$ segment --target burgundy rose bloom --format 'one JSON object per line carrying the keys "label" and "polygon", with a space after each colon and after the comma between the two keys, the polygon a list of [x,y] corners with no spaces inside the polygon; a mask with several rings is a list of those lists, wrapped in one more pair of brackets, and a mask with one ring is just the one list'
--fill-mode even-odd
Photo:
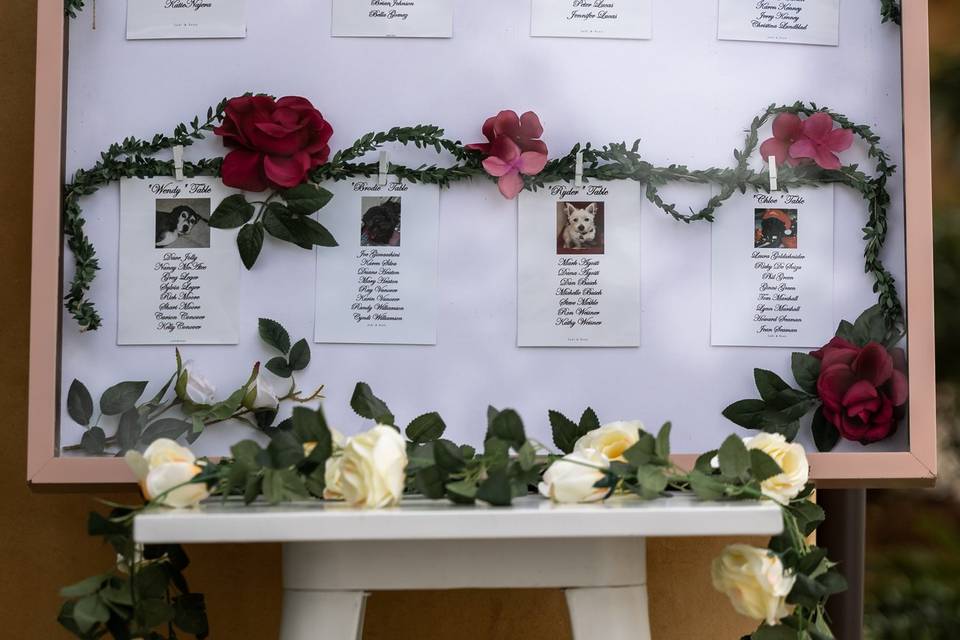
{"label": "burgundy rose bloom", "polygon": [[907,400],[908,388],[903,354],[901,349],[888,350],[878,343],[872,341],[862,348],[842,338],[835,337],[826,346],[810,354],[821,360],[821,369],[817,384],[818,395],[823,403],[823,416],[837,428],[843,438],[866,444],[882,440],[893,434]]}
{"label": "burgundy rose bloom", "polygon": [[276,100],[267,96],[236,97],[227,102],[223,123],[213,131],[223,137],[225,145],[234,149],[224,159],[221,170],[222,181],[228,186],[254,192],[264,191],[268,188],[285,189],[294,187],[304,182],[310,170],[325,163],[329,157],[330,149],[328,144],[333,132],[332,127],[306,98],[298,97],[286,97]]}

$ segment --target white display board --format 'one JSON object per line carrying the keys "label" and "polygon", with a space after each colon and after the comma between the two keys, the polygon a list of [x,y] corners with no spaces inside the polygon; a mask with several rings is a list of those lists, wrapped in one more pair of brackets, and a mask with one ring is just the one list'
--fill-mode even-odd
{"label": "white display board", "polygon": [[[66,173],[92,166],[109,144],[130,135],[149,138],[201,113],[224,98],[249,91],[308,97],[334,126],[333,149],[344,148],[365,132],[430,122],[446,129],[448,138],[479,142],[484,118],[506,108],[538,112],[552,156],[563,155],[577,142],[603,143],[641,138],[640,152],[654,165],[685,164],[692,168],[731,167],[751,119],[771,104],[813,101],[873,127],[895,164],[902,165],[901,30],[880,23],[877,2],[845,0],[841,4],[839,47],[718,40],[717,0],[654,0],[651,40],[531,38],[528,0],[456,0],[453,39],[331,38],[331,0],[274,0],[249,3],[246,39],[127,41],[124,2],[99,3],[96,30],[83,18],[70,25],[66,133]],[[729,402],[754,395],[752,367],[770,368],[789,379],[789,348],[711,347],[711,225],[677,223],[644,200],[641,212],[641,307],[639,348],[517,348],[517,202],[504,200],[492,183],[477,181],[443,190],[440,197],[438,334],[436,346],[313,344],[313,359],[301,386],[326,385],[325,407],[331,423],[349,434],[362,426],[348,404],[356,380],[366,381],[402,421],[435,409],[446,419],[449,439],[477,444],[484,438],[486,405],[517,408],[531,436],[550,443],[548,408],[578,415],[589,403],[604,421],[636,418],[653,428],[672,419],[676,452],[693,453],[713,447],[737,428],[719,414]],[[98,250],[101,270],[90,294],[105,318],[100,331],[80,334],[68,314],[62,317],[61,397],[74,377],[83,380],[95,396],[121,379],[164,381],[174,368],[174,347],[117,346],[119,185],[113,184],[83,201],[87,230]],[[185,346],[182,352],[223,391],[240,386],[251,363],[273,355],[258,340],[256,318],[267,315],[285,324],[294,339],[314,335],[315,255],[269,239],[257,266],[241,275],[240,343],[232,346]],[[862,231],[868,210],[859,193],[836,187],[834,321],[854,318],[876,300],[864,271]],[[903,182],[900,172],[888,184],[893,199],[885,262],[900,284],[905,280]],[[222,454],[232,442],[255,433],[246,426],[216,426],[195,443],[198,453]],[[670,185],[661,191],[683,211],[702,207],[711,189]],[[393,161],[412,165],[453,160],[417,149],[391,149]],[[224,155],[219,139],[187,148],[187,160]],[[78,443],[83,430],[62,413],[60,446]],[[906,451],[907,429],[871,447],[871,451]],[[871,168],[859,144],[843,158]],[[321,221],[338,215],[336,199],[319,213]],[[843,441],[837,451],[860,451],[860,445]],[[812,449],[809,429],[801,429],[801,440]],[[69,280],[73,264],[66,258],[63,277]]]}

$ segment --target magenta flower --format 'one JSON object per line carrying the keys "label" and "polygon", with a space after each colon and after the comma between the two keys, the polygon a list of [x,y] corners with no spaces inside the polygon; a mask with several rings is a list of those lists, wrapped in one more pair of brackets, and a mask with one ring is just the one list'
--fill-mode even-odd
{"label": "magenta flower", "polygon": [[831,116],[821,111],[812,115],[802,123],[802,138],[793,144],[790,148],[790,155],[794,158],[804,158],[811,159],[819,166],[824,169],[837,170],[842,166],[836,152],[841,152],[850,148],[853,142],[853,132],[847,129],[840,128],[834,129],[834,122]]}
{"label": "magenta flower", "polygon": [[773,137],[765,141],[760,148],[761,155],[766,163],[772,155],[776,158],[776,162],[778,166],[786,165],[795,166],[799,163],[796,158],[792,157],[790,152],[792,145],[803,137],[803,124],[801,120],[796,114],[786,112],[778,115],[773,123]]}
{"label": "magenta flower", "polygon": [[489,142],[466,145],[466,148],[479,151],[485,154],[490,154],[492,147],[499,137],[505,136],[509,138],[520,148],[521,152],[535,152],[547,155],[548,151],[546,144],[539,139],[543,133],[543,128],[537,115],[531,111],[525,112],[521,117],[511,110],[502,110],[498,115],[488,118],[483,125],[482,132]]}
{"label": "magenta flower", "polygon": [[506,136],[499,136],[489,146],[489,155],[483,162],[484,169],[491,175],[498,178],[498,184],[501,194],[508,199],[513,199],[522,191],[524,184],[522,175],[536,175],[543,170],[547,162],[547,154],[535,151],[523,151],[514,140]]}

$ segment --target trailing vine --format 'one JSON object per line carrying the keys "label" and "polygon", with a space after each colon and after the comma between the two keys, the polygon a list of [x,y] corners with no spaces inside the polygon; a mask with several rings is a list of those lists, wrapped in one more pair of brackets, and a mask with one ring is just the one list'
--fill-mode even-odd
{"label": "trailing vine", "polygon": [[[588,144],[575,146],[567,155],[549,161],[541,174],[524,177],[525,188],[535,190],[551,182],[574,181],[577,153],[583,152],[584,180],[632,180],[646,184],[646,199],[674,219],[683,223],[712,222],[719,207],[737,192],[770,190],[768,170],[754,171],[748,166],[758,146],[760,129],[775,115],[786,112],[809,116],[818,112],[827,113],[842,127],[850,130],[867,144],[868,157],[876,163],[872,177],[853,165],[830,171],[811,165],[782,168],[779,183],[784,190],[838,183],[858,191],[867,203],[868,215],[864,230],[865,271],[873,278],[875,292],[890,328],[903,327],[903,311],[893,277],[885,267],[880,256],[888,231],[887,212],[891,200],[887,188],[887,180],[895,171],[888,154],[880,147],[880,139],[868,126],[855,123],[846,116],[813,104],[800,102],[787,106],[772,105],[752,120],[741,149],[734,151],[735,167],[694,170],[680,164],[660,168],[643,159],[639,151],[640,143],[614,143],[598,148]],[[102,325],[101,317],[87,296],[99,266],[95,249],[85,231],[80,199],[117,180],[127,177],[145,178],[173,174],[173,163],[150,157],[177,145],[190,146],[222,120],[227,100],[208,110],[205,119],[195,118],[188,124],[180,123],[169,137],[159,133],[148,141],[131,137],[110,147],[90,170],[78,170],[64,192],[64,232],[75,263],[75,272],[66,292],[65,305],[82,330],[95,330]],[[444,137],[444,130],[432,125],[397,127],[384,132],[366,134],[310,173],[309,183],[377,175],[379,162],[362,162],[362,158],[392,142],[450,154],[456,162],[448,168],[434,164],[417,166],[391,165],[390,172],[402,180],[447,186],[459,181],[482,177],[492,179],[481,166],[482,154]],[[671,182],[717,185],[718,190],[701,209],[684,213],[660,195],[659,188]],[[218,176],[223,159],[218,157],[183,163],[184,176]],[[310,246],[310,239],[275,236],[301,246]],[[245,254],[244,261],[248,268],[253,264]]]}

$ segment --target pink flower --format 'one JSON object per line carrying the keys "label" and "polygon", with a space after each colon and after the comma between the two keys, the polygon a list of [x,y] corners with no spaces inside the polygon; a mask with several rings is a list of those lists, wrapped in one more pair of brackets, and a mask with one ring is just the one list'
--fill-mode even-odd
{"label": "pink flower", "polygon": [[791,146],[789,151],[792,158],[804,158],[811,159],[821,168],[831,170],[837,170],[841,168],[841,163],[835,152],[841,152],[850,148],[853,142],[853,132],[842,128],[834,129],[834,123],[831,116],[821,111],[812,115],[802,123],[802,138]]}
{"label": "pink flower", "polygon": [[548,155],[548,148],[543,141],[539,140],[543,133],[543,128],[537,115],[533,112],[529,111],[518,117],[515,111],[509,110],[503,110],[498,115],[488,118],[484,123],[482,131],[488,142],[466,145],[468,149],[480,151],[485,154],[490,154],[491,148],[498,138],[504,136],[509,138],[524,152],[531,151]]}
{"label": "pink flower", "polygon": [[776,157],[777,166],[785,165],[794,166],[798,165],[798,160],[792,157],[790,153],[791,146],[803,137],[803,124],[801,120],[796,114],[786,112],[778,115],[773,123],[773,137],[765,141],[759,149],[765,162],[772,156]]}
{"label": "pink flower", "polygon": [[547,154],[534,151],[523,151],[511,138],[504,136],[499,136],[490,146],[489,156],[483,161],[483,167],[489,174],[498,178],[498,184],[501,194],[508,199],[514,199],[522,190],[524,185],[522,175],[536,175],[543,170],[547,162]]}

